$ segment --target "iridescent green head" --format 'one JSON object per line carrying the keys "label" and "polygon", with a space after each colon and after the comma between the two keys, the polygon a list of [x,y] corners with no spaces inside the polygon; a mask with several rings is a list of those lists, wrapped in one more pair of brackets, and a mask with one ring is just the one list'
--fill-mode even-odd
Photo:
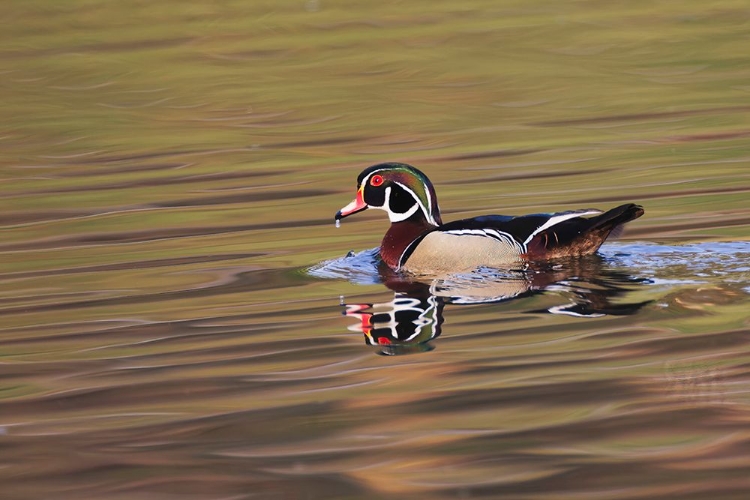
{"label": "iridescent green head", "polygon": [[442,224],[440,213],[434,189],[426,175],[414,167],[401,163],[384,163],[370,166],[359,174],[357,181],[357,196],[350,204],[340,210],[336,215],[336,221],[352,214],[370,208],[382,209],[386,211],[392,223],[409,220],[418,221],[425,221],[432,225],[437,226]]}

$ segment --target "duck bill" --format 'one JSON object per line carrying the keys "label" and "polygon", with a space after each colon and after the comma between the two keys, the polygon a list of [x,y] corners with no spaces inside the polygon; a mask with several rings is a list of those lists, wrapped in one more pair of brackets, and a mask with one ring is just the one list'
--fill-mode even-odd
{"label": "duck bill", "polygon": [[363,192],[360,188],[354,200],[336,213],[335,218],[336,221],[340,220],[348,216],[366,209],[369,207],[364,201],[363,196]]}

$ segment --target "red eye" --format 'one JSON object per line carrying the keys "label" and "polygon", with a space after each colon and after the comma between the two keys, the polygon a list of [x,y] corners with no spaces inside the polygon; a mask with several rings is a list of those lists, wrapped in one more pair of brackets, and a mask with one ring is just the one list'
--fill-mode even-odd
{"label": "red eye", "polygon": [[383,184],[384,180],[382,176],[380,175],[375,175],[370,179],[370,184],[375,187],[377,187]]}

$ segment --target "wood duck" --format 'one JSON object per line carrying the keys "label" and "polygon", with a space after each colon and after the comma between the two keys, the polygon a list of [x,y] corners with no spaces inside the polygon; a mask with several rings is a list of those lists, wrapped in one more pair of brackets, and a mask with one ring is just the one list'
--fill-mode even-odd
{"label": "wood duck", "polygon": [[530,262],[594,254],[611,233],[618,233],[622,225],[643,215],[643,208],[635,204],[625,204],[604,212],[594,209],[573,210],[554,213],[517,216],[489,215],[442,223],[434,187],[427,176],[415,167],[401,163],[382,163],[367,168],[358,175],[356,198],[335,214],[335,222],[371,207],[387,211],[391,224],[381,243],[380,250],[381,259],[392,269],[413,274],[439,274],[471,271],[480,267],[507,269],[518,269]]}

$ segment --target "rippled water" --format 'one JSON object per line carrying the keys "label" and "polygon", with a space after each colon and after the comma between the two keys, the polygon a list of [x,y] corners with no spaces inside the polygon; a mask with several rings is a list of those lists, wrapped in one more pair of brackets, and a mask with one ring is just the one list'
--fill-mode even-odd
{"label": "rippled water", "polygon": [[[732,1],[651,3],[461,2],[344,4],[332,1],[266,2],[59,2],[36,0],[2,5],[0,165],[0,499],[458,498],[647,499],[745,498],[750,487],[750,97],[746,5]],[[487,213],[518,214],[639,202],[647,212],[597,256],[516,272],[491,270],[412,283],[380,266],[374,249],[388,225],[381,213],[361,213],[335,228],[332,215],[352,198],[356,176],[364,166],[387,160],[412,162],[433,178],[446,221]]]}

